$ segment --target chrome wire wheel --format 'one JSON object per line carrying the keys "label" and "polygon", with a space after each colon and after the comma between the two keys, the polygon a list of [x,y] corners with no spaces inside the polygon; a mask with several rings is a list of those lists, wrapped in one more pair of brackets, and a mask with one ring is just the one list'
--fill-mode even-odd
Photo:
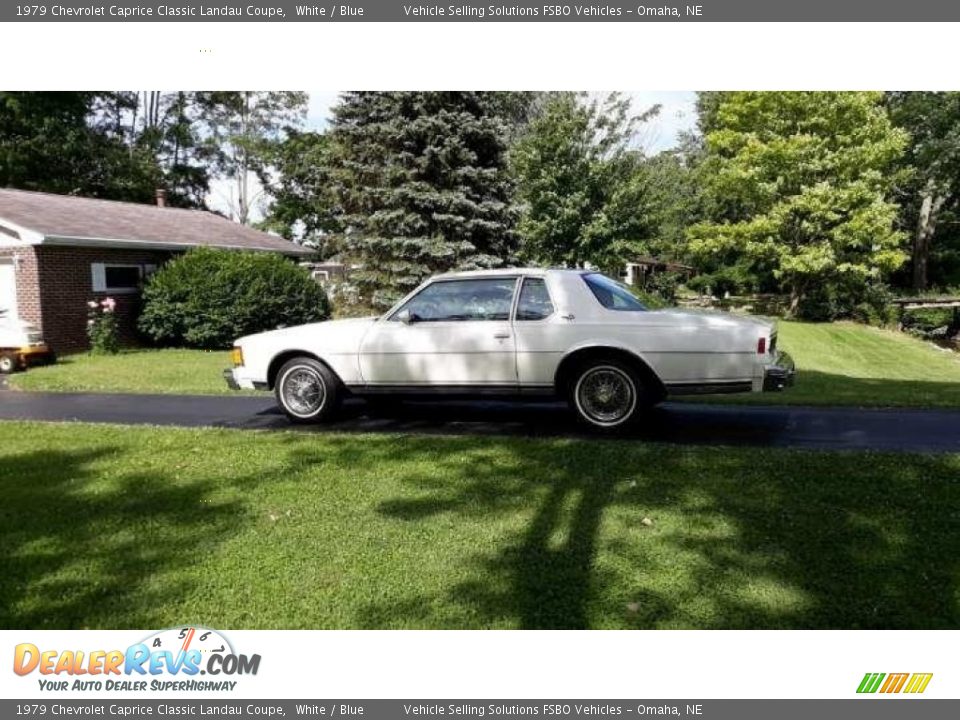
{"label": "chrome wire wheel", "polygon": [[637,390],[633,379],[622,369],[608,364],[591,368],[582,374],[577,383],[574,394],[577,408],[585,419],[598,426],[609,427],[618,425],[629,419],[637,405]]}
{"label": "chrome wire wheel", "polygon": [[316,369],[306,365],[297,365],[290,368],[284,373],[280,384],[283,403],[290,413],[301,418],[309,418],[315,416],[323,409],[326,398],[326,386],[322,377]]}

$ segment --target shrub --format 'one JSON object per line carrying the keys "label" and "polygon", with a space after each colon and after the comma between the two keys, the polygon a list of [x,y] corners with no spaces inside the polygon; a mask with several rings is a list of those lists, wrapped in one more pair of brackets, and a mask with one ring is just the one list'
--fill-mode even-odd
{"label": "shrub", "polygon": [[199,248],[171,261],[150,278],[143,292],[144,308],[139,319],[140,331],[159,344],[187,346],[202,348],[225,348],[241,336],[275,328],[323,320],[329,317],[329,303],[323,288],[313,280],[308,272],[286,259],[272,253],[238,252]]}
{"label": "shrub", "polygon": [[691,278],[687,281],[687,286],[694,291],[719,297],[723,297],[728,294],[734,295],[754,293],[758,290],[756,279],[747,268],[739,265],[723,266],[711,272],[705,272]]}
{"label": "shrub", "polygon": [[853,306],[845,313],[855,321],[870,325],[881,326],[895,324],[897,320],[898,310],[892,302],[894,296],[886,285],[875,282],[866,284],[859,292],[854,294],[851,300]]}
{"label": "shrub", "polygon": [[108,297],[101,301],[92,300],[87,303],[88,308],[87,333],[90,343],[92,354],[115,354],[119,352],[119,340],[115,314],[116,304],[114,299]]}
{"label": "shrub", "polygon": [[894,322],[896,313],[891,301],[892,295],[886,286],[877,282],[866,283],[855,281],[846,283],[829,280],[824,280],[806,293],[797,307],[796,316],[800,319],[811,321],[831,321],[844,318],[871,325],[886,325]]}
{"label": "shrub", "polygon": [[797,319],[815,322],[829,322],[835,320],[841,314],[838,308],[836,288],[830,283],[824,282],[815,286],[802,297],[795,310],[795,315]]}
{"label": "shrub", "polygon": [[680,277],[677,273],[669,272],[658,272],[648,276],[643,290],[648,294],[658,297],[664,305],[669,306],[675,305],[678,287],[680,283]]}

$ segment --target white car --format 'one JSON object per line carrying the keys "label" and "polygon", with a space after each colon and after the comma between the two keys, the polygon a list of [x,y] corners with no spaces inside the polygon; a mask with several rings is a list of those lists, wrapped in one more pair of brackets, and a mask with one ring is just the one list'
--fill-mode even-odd
{"label": "white car", "polygon": [[224,373],[231,388],[274,389],[278,403],[293,422],[304,423],[331,419],[344,396],[503,396],[526,398],[533,396],[566,398],[583,423],[602,430],[619,430],[640,416],[643,410],[671,395],[779,390],[793,382],[794,368],[790,357],[776,349],[776,326],[769,321],[717,312],[689,310],[648,310],[625,286],[597,272],[581,270],[507,269],[445,274],[431,278],[380,317],[328,321],[267,332],[238,339],[233,350],[234,368]]}

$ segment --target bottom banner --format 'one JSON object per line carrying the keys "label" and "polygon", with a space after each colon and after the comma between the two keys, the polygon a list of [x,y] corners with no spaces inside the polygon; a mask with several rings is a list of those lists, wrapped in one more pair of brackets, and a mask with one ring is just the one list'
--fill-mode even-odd
{"label": "bottom banner", "polygon": [[874,695],[872,699],[836,700],[585,700],[351,700],[173,701],[152,700],[111,702],[96,700],[41,703],[23,703],[12,700],[0,701],[0,717],[60,718],[65,717],[225,717],[251,719],[301,717],[377,720],[395,720],[408,717],[429,720],[440,718],[483,718],[487,720],[515,720],[521,717],[546,717],[552,720],[654,716],[672,716],[706,718],[713,720],[759,720],[822,717],[842,717],[846,720],[881,720],[905,718],[920,720],[959,717],[960,700],[907,698],[885,701]]}

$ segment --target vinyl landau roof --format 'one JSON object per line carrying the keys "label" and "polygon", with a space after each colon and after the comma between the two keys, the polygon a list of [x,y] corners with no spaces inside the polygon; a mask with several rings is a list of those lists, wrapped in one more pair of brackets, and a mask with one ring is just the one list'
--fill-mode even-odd
{"label": "vinyl landau roof", "polygon": [[36,244],[123,247],[146,247],[160,249],[183,249],[200,246],[230,249],[268,251],[291,255],[310,255],[312,250],[283,239],[228,220],[211,212],[19,190],[0,189],[0,239],[12,237]]}

